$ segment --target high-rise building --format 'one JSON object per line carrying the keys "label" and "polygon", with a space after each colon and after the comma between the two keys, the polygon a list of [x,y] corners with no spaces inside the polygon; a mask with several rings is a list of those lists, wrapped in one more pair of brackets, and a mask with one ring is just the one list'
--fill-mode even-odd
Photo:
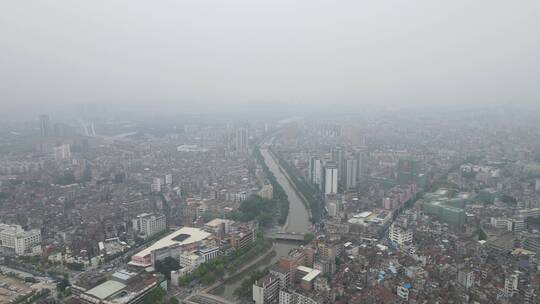
{"label": "high-rise building", "polygon": [[240,153],[248,153],[249,149],[249,132],[247,128],[245,127],[241,127],[236,130],[235,143],[236,151]]}
{"label": "high-rise building", "polygon": [[308,181],[312,183],[313,183],[314,173],[314,162],[316,158],[314,156],[310,156],[309,161],[308,176]]}
{"label": "high-rise building", "polygon": [[457,278],[458,284],[462,285],[463,287],[467,289],[473,286],[474,282],[474,273],[472,270],[468,269],[460,269],[458,272],[458,276]]}
{"label": "high-rise building", "polygon": [[144,238],[148,238],[156,234],[165,230],[166,228],[166,220],[165,215],[157,214],[150,214],[144,213],[137,216],[133,221],[133,229],[138,232],[138,234]]}
{"label": "high-rise building", "polygon": [[407,159],[401,159],[398,161],[397,172],[397,182],[400,184],[409,184],[414,183],[416,178],[418,174],[418,166],[416,161]]}
{"label": "high-rise building", "polygon": [[357,182],[361,182],[366,180],[368,173],[368,151],[366,147],[360,147],[356,149],[355,153],[355,157],[357,161]]}
{"label": "high-rise building", "polygon": [[53,148],[54,152],[54,154],[55,160],[59,161],[63,161],[70,160],[71,158],[71,152],[70,145],[68,144],[64,144]]}
{"label": "high-rise building", "polygon": [[153,178],[153,180],[151,186],[151,191],[154,192],[161,192],[162,184],[163,186],[162,179],[160,178]]}
{"label": "high-rise building", "polygon": [[346,188],[348,189],[352,189],[356,187],[357,185],[357,179],[358,175],[357,171],[358,167],[358,163],[357,159],[349,158],[350,159],[346,159],[345,163],[346,179]]}
{"label": "high-rise building", "polygon": [[51,135],[51,124],[50,119],[48,115],[47,115],[44,114],[39,116],[40,124],[40,133],[42,137],[47,137]]}
{"label": "high-rise building", "polygon": [[337,194],[338,188],[338,169],[336,164],[332,162],[329,162],[325,165],[324,170],[325,174],[324,175],[324,193],[325,195],[332,194]]}
{"label": "high-rise building", "polygon": [[315,157],[312,157],[310,161],[310,181],[320,189],[322,189],[322,185],[323,175],[322,177],[323,169],[322,162],[319,158]]}
{"label": "high-rise building", "polygon": [[342,147],[337,147],[332,150],[332,160],[335,164],[336,163],[339,174],[338,179],[338,183],[339,187],[343,189],[344,188],[346,187],[346,171],[344,170],[345,162],[345,152]]}

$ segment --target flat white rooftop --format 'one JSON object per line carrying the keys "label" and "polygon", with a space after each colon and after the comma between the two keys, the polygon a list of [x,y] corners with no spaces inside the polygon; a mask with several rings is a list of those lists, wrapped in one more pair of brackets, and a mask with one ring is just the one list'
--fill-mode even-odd
{"label": "flat white rooftop", "polygon": [[216,227],[222,224],[233,224],[234,222],[234,221],[226,219],[224,219],[216,218],[205,224],[206,226],[211,227]]}
{"label": "flat white rooftop", "polygon": [[304,266],[298,266],[297,269],[298,270],[303,272],[307,274],[301,279],[308,282],[310,282],[318,276],[321,272],[320,270],[315,269]]}
{"label": "flat white rooftop", "polygon": [[147,248],[141,251],[134,255],[141,258],[151,254],[151,252],[162,248],[169,247],[175,245],[184,245],[193,243],[201,241],[211,236],[211,233],[206,232],[202,229],[190,227],[182,227],[176,231],[166,236]]}
{"label": "flat white rooftop", "polygon": [[365,212],[362,212],[353,216],[355,218],[365,218],[371,215],[374,212],[367,211],[363,211]]}
{"label": "flat white rooftop", "polygon": [[100,299],[101,301],[121,290],[125,288],[127,286],[119,282],[111,280],[109,280],[87,291],[86,293],[96,297]]}

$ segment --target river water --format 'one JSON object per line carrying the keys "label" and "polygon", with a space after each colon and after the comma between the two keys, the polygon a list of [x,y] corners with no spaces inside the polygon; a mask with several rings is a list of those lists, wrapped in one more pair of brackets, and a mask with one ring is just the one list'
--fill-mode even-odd
{"label": "river water", "polygon": [[276,160],[272,156],[268,149],[261,149],[261,153],[266,164],[275,177],[277,181],[282,187],[288,197],[289,203],[289,212],[287,222],[284,227],[285,232],[292,232],[307,233],[311,224],[310,224],[308,212],[299,196],[281,170]]}
{"label": "river water", "polygon": [[[261,153],[267,166],[283,189],[288,196],[289,204],[289,212],[287,222],[281,229],[286,232],[291,232],[308,233],[311,225],[308,212],[302,201],[283,173],[282,173],[278,164],[267,149],[261,149]],[[234,299],[233,294],[234,290],[240,286],[243,280],[247,278],[254,270],[261,270],[272,265],[279,260],[280,257],[287,256],[291,250],[299,246],[298,242],[274,241],[275,253],[262,260],[254,265],[248,270],[230,279],[223,285],[212,292],[214,294],[230,300]]]}

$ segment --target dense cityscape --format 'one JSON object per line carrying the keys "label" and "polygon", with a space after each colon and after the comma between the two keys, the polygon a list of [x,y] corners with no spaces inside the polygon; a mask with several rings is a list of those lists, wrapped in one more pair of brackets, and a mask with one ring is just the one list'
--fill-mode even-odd
{"label": "dense cityscape", "polygon": [[169,119],[153,126],[151,121],[94,119],[56,121],[54,116],[46,113],[28,122],[6,121],[2,123],[2,150],[0,178],[0,231],[2,254],[0,303],[29,303],[37,299],[41,303],[361,303],[538,303],[540,282],[540,147],[540,126],[534,113],[488,110],[425,114],[381,112],[364,117],[348,115],[324,120],[299,118],[220,121],[202,118]]}
{"label": "dense cityscape", "polygon": [[540,0],[373,1],[283,0],[178,0],[6,1],[0,1],[0,304],[540,304]]}

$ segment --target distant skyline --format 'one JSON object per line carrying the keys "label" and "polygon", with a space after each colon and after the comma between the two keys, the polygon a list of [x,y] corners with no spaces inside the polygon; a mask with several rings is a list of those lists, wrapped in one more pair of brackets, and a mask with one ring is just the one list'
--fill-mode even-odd
{"label": "distant skyline", "polygon": [[122,107],[141,107],[166,111],[221,111],[230,107],[262,109],[281,107],[328,109],[338,105],[361,111],[362,107],[434,107],[507,105],[532,106],[540,104],[540,4],[536,1],[355,1],[238,1],[88,1],[5,1],[0,4],[0,103],[3,113],[42,112],[47,109],[72,108],[79,104],[91,103]]}

